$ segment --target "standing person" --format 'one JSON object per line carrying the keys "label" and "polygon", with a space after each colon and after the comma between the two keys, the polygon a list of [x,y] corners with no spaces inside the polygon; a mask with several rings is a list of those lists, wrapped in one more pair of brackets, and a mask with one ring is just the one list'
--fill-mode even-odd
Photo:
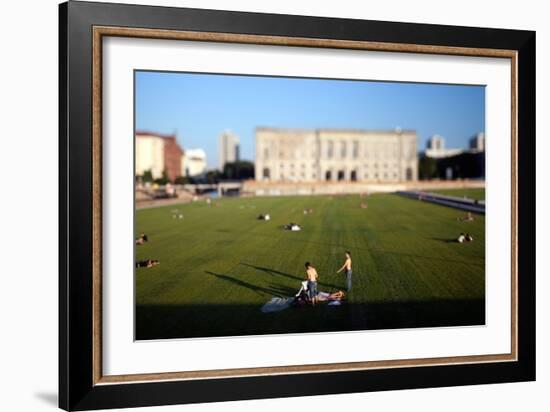
{"label": "standing person", "polygon": [[309,296],[313,306],[315,306],[316,301],[317,297],[317,286],[318,274],[315,268],[311,266],[310,262],[306,262],[305,264],[307,280],[308,280],[308,290]]}
{"label": "standing person", "polygon": [[345,262],[341,268],[336,272],[339,273],[343,271],[346,276],[346,279],[347,291],[350,292],[352,287],[352,267],[351,252],[346,250],[345,254],[345,258],[346,258]]}

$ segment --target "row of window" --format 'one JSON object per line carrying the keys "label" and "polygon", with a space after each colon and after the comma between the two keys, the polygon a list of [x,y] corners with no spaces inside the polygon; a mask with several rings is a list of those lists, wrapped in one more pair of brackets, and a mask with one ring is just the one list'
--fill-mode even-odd
{"label": "row of window", "polygon": [[[364,180],[373,179],[377,179],[381,178],[386,179],[398,179],[398,172],[393,173],[373,173],[372,175],[366,172],[363,176]],[[330,181],[336,178],[336,180],[345,180],[346,176],[345,172],[341,170],[336,172],[334,175],[332,171],[326,171],[324,176],[325,180]],[[302,172],[299,174],[295,174],[291,172],[288,176],[281,174],[279,180],[285,180],[287,177],[292,180],[299,177],[302,179],[307,179],[306,173]],[[357,171],[352,171],[349,175],[349,180],[356,181],[358,177]],[[263,177],[266,178],[270,178],[270,172],[268,168],[265,167]],[[313,172],[309,178],[315,180],[317,179],[317,174]]]}
{"label": "row of window", "polygon": [[[375,163],[371,166],[376,169],[381,168],[387,169],[388,168],[398,168],[398,164],[396,163],[391,164],[385,163],[380,165],[377,163]],[[292,171],[296,168],[294,163],[290,163],[289,166],[290,170]],[[279,166],[281,170],[282,170],[286,169],[284,163],[281,163]],[[300,165],[302,169],[306,169],[307,164],[303,163]],[[369,168],[369,164],[365,164],[364,163],[363,168],[367,169]],[[316,163],[309,166],[313,169],[317,167]]]}
{"label": "row of window", "polygon": [[[400,155],[397,149],[391,150],[380,150],[373,150],[369,147],[364,153],[364,157],[370,157],[372,153],[374,158],[383,157],[388,158],[392,157],[396,158]],[[330,159],[335,158],[335,146],[334,142],[329,141],[326,146],[326,158]],[[279,157],[282,158],[286,157],[295,158],[307,157],[307,153],[302,153],[298,151],[292,151],[285,157],[285,152],[279,151]],[[339,158],[348,158],[348,147],[347,142],[340,142]],[[355,159],[359,158],[359,142],[352,142],[350,154],[352,158]],[[269,159],[270,155],[270,151],[268,147],[265,147],[263,153],[264,159]],[[311,157],[314,158],[318,157],[316,151],[311,151]]]}

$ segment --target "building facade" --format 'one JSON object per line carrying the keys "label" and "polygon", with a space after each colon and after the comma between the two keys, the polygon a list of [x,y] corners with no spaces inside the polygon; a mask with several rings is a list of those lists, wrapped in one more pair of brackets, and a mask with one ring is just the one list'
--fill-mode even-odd
{"label": "building facade", "polygon": [[481,132],[477,134],[470,139],[470,148],[472,151],[476,151],[480,152],[485,151],[485,134]]}
{"label": "building facade", "polygon": [[447,180],[460,179],[485,179],[485,134],[481,131],[469,139],[469,148],[460,149],[458,148],[449,149],[445,148],[445,139],[437,135],[432,136],[428,141],[426,151],[422,154],[420,162],[421,166],[420,174],[422,179],[443,179]]}
{"label": "building facade", "polygon": [[223,171],[226,163],[231,163],[239,160],[239,139],[236,135],[229,131],[224,131],[219,138],[219,170]]}
{"label": "building facade", "polygon": [[425,152],[425,156],[436,159],[448,157],[453,156],[460,154],[464,151],[463,149],[451,148],[446,148],[445,144],[445,140],[442,136],[438,135],[434,135],[428,140]]}
{"label": "building facade", "polygon": [[308,130],[296,129],[256,128],[256,151],[255,174],[257,181],[296,182],[342,181],[376,181],[391,182],[417,180],[418,170],[416,132],[397,129],[393,131],[380,131],[333,129],[314,129]]}
{"label": "building facade", "polygon": [[142,176],[146,171],[151,171],[153,179],[161,178],[165,171],[167,177],[170,181],[174,181],[178,176],[182,176],[181,160],[185,154],[177,142],[175,135],[165,135],[154,133],[137,131],[135,138],[135,156],[136,176]]}

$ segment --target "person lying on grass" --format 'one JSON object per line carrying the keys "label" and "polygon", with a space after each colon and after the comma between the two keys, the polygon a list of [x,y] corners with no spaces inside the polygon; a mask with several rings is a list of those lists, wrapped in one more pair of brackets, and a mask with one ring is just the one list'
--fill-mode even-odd
{"label": "person lying on grass", "polygon": [[471,212],[467,212],[466,216],[458,218],[456,219],[459,221],[465,222],[469,222],[474,221],[474,218]]}
{"label": "person lying on grass", "polygon": [[325,292],[318,292],[317,297],[317,301],[341,301],[345,299],[345,292],[340,290],[339,291],[331,293]]}
{"label": "person lying on grass", "polygon": [[136,262],[136,268],[140,268],[143,267],[147,268],[151,268],[160,264],[159,260],[146,259],[148,260],[144,260]]}
{"label": "person lying on grass", "polygon": [[141,233],[139,237],[136,240],[136,245],[142,245],[149,240],[146,234],[145,233]]}

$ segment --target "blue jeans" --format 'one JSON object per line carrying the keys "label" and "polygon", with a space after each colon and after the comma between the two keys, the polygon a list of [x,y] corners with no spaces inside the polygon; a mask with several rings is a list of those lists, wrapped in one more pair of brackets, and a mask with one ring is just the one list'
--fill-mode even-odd
{"label": "blue jeans", "polygon": [[352,288],[352,270],[348,270],[350,271],[346,271],[346,279],[347,291],[350,292]]}
{"label": "blue jeans", "polygon": [[312,299],[317,296],[317,281],[308,281],[308,290],[309,298]]}

